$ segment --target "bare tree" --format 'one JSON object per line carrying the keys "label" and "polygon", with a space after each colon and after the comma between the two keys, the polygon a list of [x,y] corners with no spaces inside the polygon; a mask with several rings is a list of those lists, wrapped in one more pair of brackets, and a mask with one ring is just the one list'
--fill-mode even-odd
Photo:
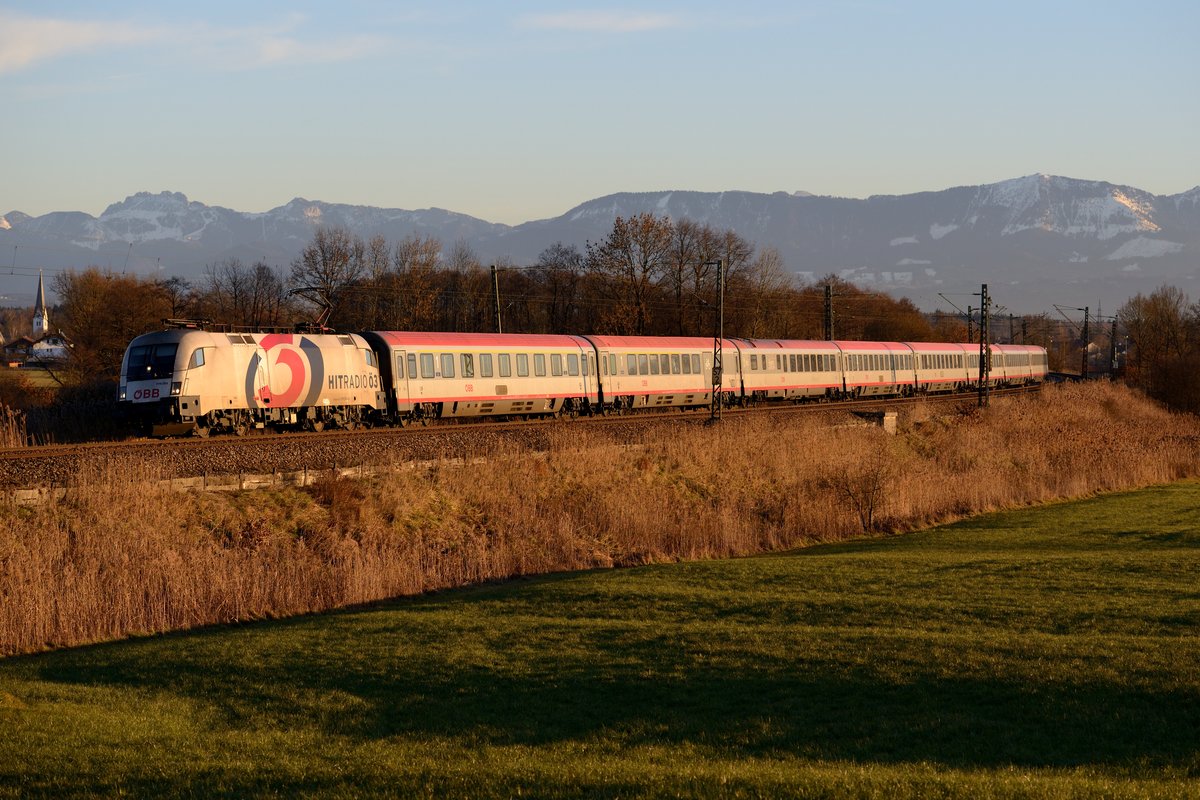
{"label": "bare tree", "polygon": [[586,264],[589,273],[597,279],[596,284],[614,301],[606,320],[608,328],[619,334],[646,334],[651,318],[650,300],[656,283],[665,272],[671,252],[673,226],[669,218],[643,213],[627,218],[617,217],[609,234],[602,243],[588,243]]}
{"label": "bare tree", "polygon": [[400,327],[416,330],[431,330],[436,320],[440,293],[436,280],[436,272],[441,262],[441,244],[435,237],[410,235],[397,244],[393,253],[393,264],[397,279],[394,289],[398,307],[397,321]]}
{"label": "bare tree", "polygon": [[341,227],[318,227],[314,233],[312,241],[304,247],[299,257],[292,262],[290,280],[295,292],[315,305],[335,312],[344,290],[358,280],[364,272],[366,263],[366,247],[362,240]]}
{"label": "bare tree", "polygon": [[665,268],[665,283],[673,297],[675,314],[674,327],[677,335],[685,335],[687,325],[698,302],[696,275],[707,268],[697,263],[704,260],[701,255],[703,228],[689,219],[682,219],[674,223],[671,252]]}
{"label": "bare tree", "polygon": [[539,299],[544,305],[545,332],[560,333],[578,329],[577,314],[584,258],[577,247],[558,242],[542,251],[536,263],[537,269],[533,277],[540,295]]}

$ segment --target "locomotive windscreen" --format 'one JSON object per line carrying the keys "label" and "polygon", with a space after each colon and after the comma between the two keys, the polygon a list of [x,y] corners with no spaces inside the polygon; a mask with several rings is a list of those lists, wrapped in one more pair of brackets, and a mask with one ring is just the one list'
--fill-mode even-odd
{"label": "locomotive windscreen", "polygon": [[173,371],[178,345],[174,343],[136,346],[130,348],[126,376],[126,381],[137,381],[170,378]]}

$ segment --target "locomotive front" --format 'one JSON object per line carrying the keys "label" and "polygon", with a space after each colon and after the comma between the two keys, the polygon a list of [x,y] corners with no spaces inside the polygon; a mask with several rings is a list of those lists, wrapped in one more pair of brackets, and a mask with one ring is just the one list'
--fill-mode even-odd
{"label": "locomotive front", "polygon": [[186,330],[169,330],[142,335],[135,338],[128,347],[122,361],[118,393],[118,406],[125,418],[140,429],[158,435],[183,434],[195,425],[193,421],[184,422],[180,413],[179,399],[189,364],[202,352],[200,343],[193,340],[207,334]]}

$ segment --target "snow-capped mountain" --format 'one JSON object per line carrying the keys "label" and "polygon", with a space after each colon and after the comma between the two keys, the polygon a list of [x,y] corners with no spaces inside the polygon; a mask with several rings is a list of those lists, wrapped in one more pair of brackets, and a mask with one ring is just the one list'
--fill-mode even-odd
{"label": "snow-capped mountain", "polygon": [[[1200,186],[1179,195],[1157,196],[1132,187],[1046,175],[1033,175],[993,184],[906,195],[852,199],[783,192],[773,193],[672,191],[616,194],[588,201],[555,218],[507,226],[439,209],[413,211],[327,203],[299,198],[265,213],[245,213],[192,201],[180,193],[139,193],[108,207],[98,218],[79,212],[57,212],[34,218],[16,211],[0,217],[0,248],[10,248],[24,270],[92,265],[197,278],[207,265],[234,257],[287,266],[319,225],[340,225],[365,238],[381,234],[392,244],[411,234],[436,237],[447,247],[462,240],[486,262],[503,257],[520,264],[533,261],[543,249],[558,242],[580,246],[605,236],[615,217],[649,212],[734,230],[760,247],[776,247],[792,270],[811,279],[834,273],[859,283],[912,296],[923,307],[945,306],[936,295],[974,291],[985,281],[998,301],[1017,311],[1044,311],[1050,304],[1118,306],[1134,293],[1172,282],[1194,296],[1200,295]],[[4,277],[0,285],[16,302],[28,288]]]}

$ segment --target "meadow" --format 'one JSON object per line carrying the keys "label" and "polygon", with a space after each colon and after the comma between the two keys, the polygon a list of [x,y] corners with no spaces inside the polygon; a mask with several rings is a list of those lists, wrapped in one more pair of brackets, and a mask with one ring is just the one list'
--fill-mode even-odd
{"label": "meadow", "polygon": [[907,535],[814,546],[784,554],[549,575],[306,617],[138,639],[0,660],[0,797],[183,796],[474,797],[1183,798],[1200,789],[1200,592],[1200,483],[1186,483],[986,516]]}
{"label": "meadow", "polygon": [[1174,415],[1123,387],[1099,384],[1047,388],[1040,395],[998,401],[987,411],[937,409],[924,404],[906,412],[894,437],[843,415],[727,419],[715,428],[655,429],[622,438],[582,424],[557,426],[548,452],[498,447],[471,464],[442,463],[365,480],[327,480],[307,489],[288,487],[228,494],[173,490],[158,484],[155,473],[113,469],[79,476],[64,498],[29,507],[0,501],[0,656],[222,623],[291,616],[494,580],[571,570],[743,556],[871,535],[909,531],[976,513],[1167,482],[1200,474],[1200,425],[1194,417]]}

